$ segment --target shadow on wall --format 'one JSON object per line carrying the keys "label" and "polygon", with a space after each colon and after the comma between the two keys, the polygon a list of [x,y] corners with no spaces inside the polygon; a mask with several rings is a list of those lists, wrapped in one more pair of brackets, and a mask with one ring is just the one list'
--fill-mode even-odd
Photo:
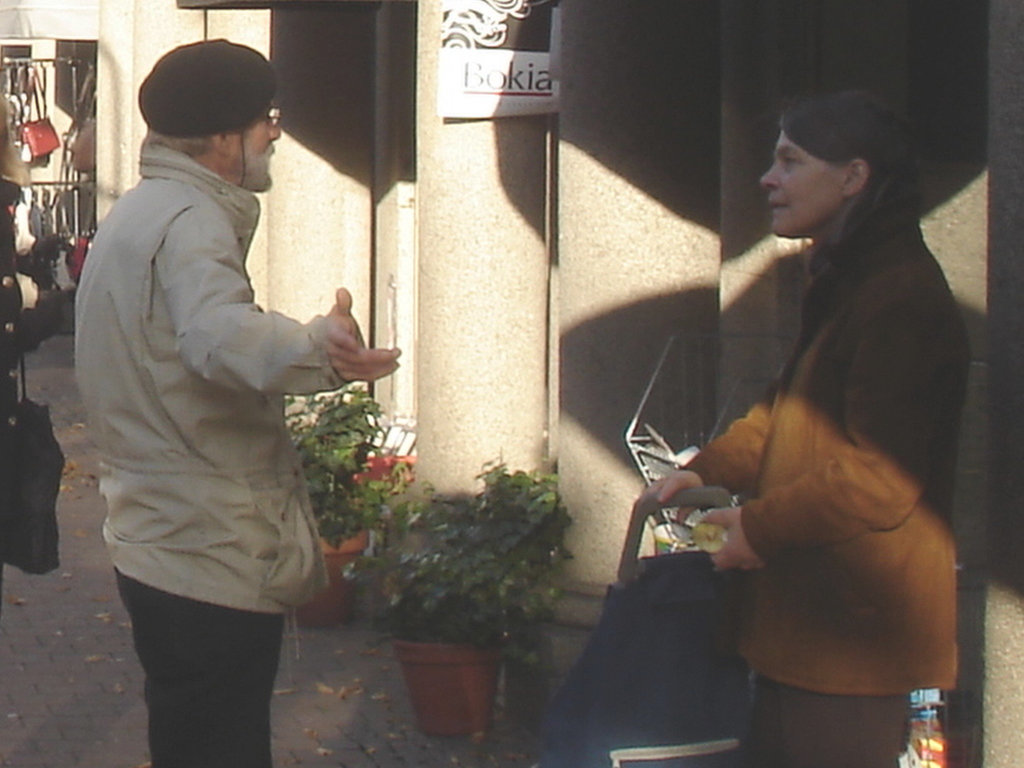
{"label": "shadow on wall", "polygon": [[[717,291],[711,287],[653,297],[597,316],[567,331],[560,340],[560,377],[562,396],[562,412],[578,422],[590,438],[626,465],[633,462],[623,442],[623,433],[644,393],[648,381],[669,338],[684,331],[709,334],[715,330],[717,309]],[[663,423],[654,426],[665,431],[667,438],[685,432],[687,424]],[[673,447],[680,449],[685,447],[673,442]]]}
{"label": "shadow on wall", "polygon": [[373,76],[375,51],[376,13],[372,3],[331,5],[327,10],[302,7],[273,14],[271,55],[279,80],[278,102],[282,110],[283,124],[290,136],[339,172],[371,188],[373,168],[375,81]]}
{"label": "shadow on wall", "polygon": [[562,107],[559,123],[560,140],[576,147],[682,218],[713,232],[719,230],[719,142],[721,102],[719,87],[719,2],[712,0],[680,3],[676,0],[658,0],[638,6],[603,0],[564,0]]}
{"label": "shadow on wall", "polygon": [[[690,446],[699,446],[718,433],[720,425],[741,414],[758,399],[781,366],[790,347],[791,337],[769,332],[731,335],[719,331],[716,290],[707,287],[653,297],[598,315],[566,331],[560,341],[560,379],[562,391],[562,414],[575,420],[593,441],[625,466],[635,465],[625,442],[625,433],[646,394],[647,402],[639,427],[649,424],[677,452]],[[660,363],[654,386],[647,390]]]}
{"label": "shadow on wall", "polygon": [[[777,130],[777,116],[785,100],[802,92],[868,87],[899,106],[902,89],[925,164],[942,163],[944,183],[930,188],[929,209],[952,198],[984,168],[986,61],[985,53],[986,3],[965,4],[950,0],[905,0],[878,14],[876,9],[856,12],[857,28],[845,29],[843,12],[818,14],[798,3],[725,4],[712,0],[653,0],[640,7],[611,0],[563,0],[563,106],[559,121],[560,141],[571,144],[681,217],[711,231],[721,231],[720,175],[736,177],[737,168],[723,168],[723,131],[736,131],[735,121],[747,119],[745,152],[758,146],[762,155],[742,159],[754,165],[743,200],[757,195],[757,177],[768,167]],[[887,14],[908,20],[907,72],[879,70],[870,57],[857,56],[857,48],[885,38],[877,29],[891,22]],[[764,234],[758,223],[725,212],[730,228],[726,259],[745,252]],[[756,70],[739,76],[724,69],[727,42],[760,51],[746,64]],[[841,33],[847,46],[823,53],[821,42]],[[726,77],[740,78],[735,93],[722,93],[722,83]],[[762,106],[746,113],[750,103]]]}

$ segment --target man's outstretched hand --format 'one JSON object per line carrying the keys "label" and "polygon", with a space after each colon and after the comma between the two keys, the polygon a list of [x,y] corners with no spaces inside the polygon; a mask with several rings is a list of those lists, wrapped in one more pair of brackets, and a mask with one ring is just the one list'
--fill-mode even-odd
{"label": "man's outstretched hand", "polygon": [[352,296],[346,288],[339,288],[336,293],[336,302],[327,316],[327,354],[332,367],[339,376],[347,381],[359,380],[372,381],[392,373],[397,369],[400,350],[367,348],[358,324],[351,313],[352,305]]}

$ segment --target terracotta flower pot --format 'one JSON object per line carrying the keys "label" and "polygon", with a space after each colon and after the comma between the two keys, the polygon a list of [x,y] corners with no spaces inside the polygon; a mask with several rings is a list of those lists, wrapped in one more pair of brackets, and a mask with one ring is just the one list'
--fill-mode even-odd
{"label": "terracotta flower pot", "polygon": [[355,584],[344,576],[344,568],[361,555],[368,545],[369,535],[365,530],[353,537],[341,542],[336,548],[321,539],[321,545],[326,563],[329,581],[327,588],[317,594],[312,600],[296,609],[296,620],[299,625],[305,627],[323,627],[332,626],[349,621],[352,616],[355,600]]}
{"label": "terracotta flower pot", "polygon": [[497,689],[501,652],[497,649],[480,649],[473,646],[438,643],[427,643],[393,640],[394,653],[400,663],[419,729],[428,735],[465,735],[487,730],[491,724],[494,701]]}

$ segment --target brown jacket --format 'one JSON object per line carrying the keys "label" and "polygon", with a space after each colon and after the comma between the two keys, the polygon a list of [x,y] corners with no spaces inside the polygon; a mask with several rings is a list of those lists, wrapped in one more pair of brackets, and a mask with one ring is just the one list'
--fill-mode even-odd
{"label": "brown jacket", "polygon": [[735,423],[689,465],[707,482],[750,495],[742,510],[742,525],[752,547],[766,563],[764,569],[738,574],[734,601],[737,645],[755,671],[776,681],[821,693],[859,695],[900,694],[922,687],[954,687],[956,672],[956,584],[954,543],[949,521],[958,428],[965,392],[969,354],[963,321],[939,267],[922,240],[915,218],[902,211],[867,223],[832,253],[813,279],[804,300],[801,338],[772,396]]}

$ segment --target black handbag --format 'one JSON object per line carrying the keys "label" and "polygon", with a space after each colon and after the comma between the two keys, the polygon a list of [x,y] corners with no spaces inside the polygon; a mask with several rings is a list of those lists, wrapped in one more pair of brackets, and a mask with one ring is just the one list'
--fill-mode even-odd
{"label": "black handbag", "polygon": [[34,402],[26,396],[24,363],[22,359],[21,366],[22,396],[16,407],[13,438],[16,442],[16,470],[14,474],[14,488],[10,498],[13,506],[10,512],[3,550],[3,561],[29,574],[45,574],[59,567],[59,534],[56,513],[56,505],[65,459],[60,446],[54,435],[48,406]]}

